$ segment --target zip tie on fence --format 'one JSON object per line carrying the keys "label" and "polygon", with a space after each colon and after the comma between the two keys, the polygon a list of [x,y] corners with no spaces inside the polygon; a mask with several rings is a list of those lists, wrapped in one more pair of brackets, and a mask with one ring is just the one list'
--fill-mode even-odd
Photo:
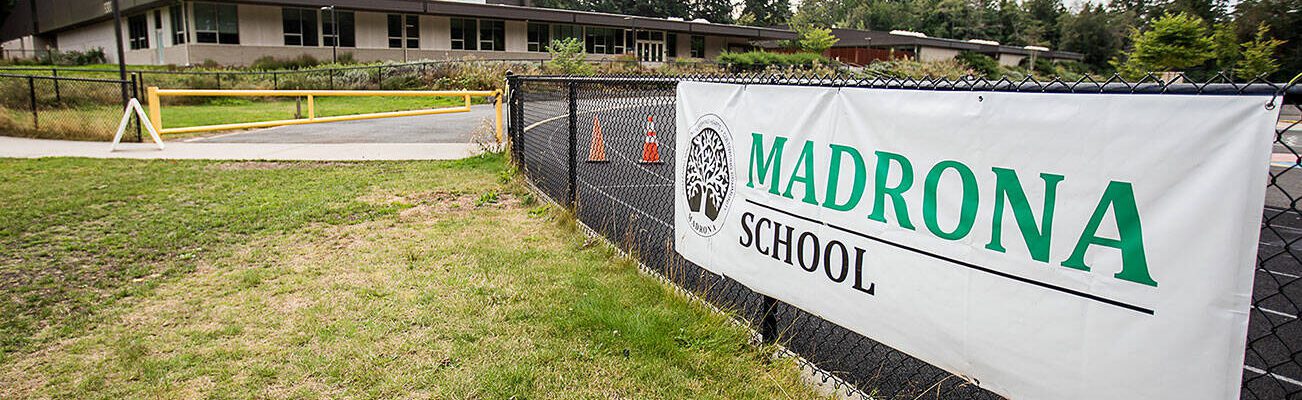
{"label": "zip tie on fence", "polygon": [[1279,96],[1283,94],[1298,81],[1302,76],[1301,72],[1294,77],[1287,83],[1279,88],[1276,92],[1271,98],[1265,106],[1267,110],[1273,110],[1276,106],[1275,101]]}

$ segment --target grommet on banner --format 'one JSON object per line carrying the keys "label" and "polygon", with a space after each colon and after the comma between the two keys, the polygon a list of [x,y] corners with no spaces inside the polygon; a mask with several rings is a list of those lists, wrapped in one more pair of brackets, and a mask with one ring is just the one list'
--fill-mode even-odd
{"label": "grommet on banner", "polygon": [[608,162],[605,151],[603,137],[600,123],[598,117],[594,115],[593,120],[593,127],[592,131],[589,157],[585,162],[592,163],[603,163]]}
{"label": "grommet on banner", "polygon": [[658,143],[654,127],[654,121],[652,116],[648,116],[647,120],[646,129],[647,133],[644,142],[642,159],[638,163],[649,164],[659,164],[663,163],[658,154]]}

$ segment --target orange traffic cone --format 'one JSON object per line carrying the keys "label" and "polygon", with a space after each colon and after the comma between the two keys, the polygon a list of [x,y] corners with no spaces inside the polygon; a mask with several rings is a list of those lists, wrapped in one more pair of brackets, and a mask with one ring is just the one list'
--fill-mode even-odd
{"label": "orange traffic cone", "polygon": [[658,164],[663,163],[658,154],[658,143],[654,127],[653,116],[648,116],[646,128],[647,132],[645,138],[642,158],[638,163],[651,164]]}
{"label": "orange traffic cone", "polygon": [[592,133],[589,157],[586,162],[593,163],[601,163],[608,162],[606,156],[601,128],[598,118],[594,114],[593,123],[593,129]]}

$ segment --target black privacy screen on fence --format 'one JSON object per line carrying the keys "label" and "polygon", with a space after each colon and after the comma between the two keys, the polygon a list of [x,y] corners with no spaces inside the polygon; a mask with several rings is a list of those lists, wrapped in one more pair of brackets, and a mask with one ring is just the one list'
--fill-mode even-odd
{"label": "black privacy screen on fence", "polygon": [[[559,204],[572,208],[580,222],[636,257],[650,269],[714,306],[732,311],[768,339],[778,341],[845,395],[865,398],[892,399],[944,398],[948,399],[1001,398],[960,377],[801,310],[758,293],[729,278],[716,275],[682,258],[673,248],[675,108],[676,83],[686,80],[738,83],[889,88],[901,90],[986,90],[1079,93],[1190,94],[1276,94],[1275,106],[1284,108],[1276,135],[1260,241],[1241,394],[1243,399],[1302,399],[1302,288],[1302,217],[1296,203],[1302,195],[1302,169],[1298,151],[1302,149],[1302,127],[1296,122],[1302,111],[1296,87],[1283,90],[1279,84],[1161,84],[1154,81],[1127,83],[1119,81],[1097,82],[922,81],[889,79],[855,80],[761,76],[723,76],[667,78],[631,77],[553,77],[509,76],[511,156],[532,185]],[[643,163],[644,133],[648,128],[655,129],[661,163]],[[604,154],[592,154],[592,136],[597,129],[604,134]]]}

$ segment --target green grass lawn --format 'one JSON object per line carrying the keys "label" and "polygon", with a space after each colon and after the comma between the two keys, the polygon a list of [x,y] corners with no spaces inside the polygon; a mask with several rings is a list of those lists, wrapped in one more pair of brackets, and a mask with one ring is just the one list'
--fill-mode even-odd
{"label": "green grass lawn", "polygon": [[0,241],[0,398],[676,398],[810,398],[818,396],[801,383],[794,364],[768,357],[773,349],[749,345],[747,331],[638,273],[634,264],[577,232],[570,219],[538,202],[515,181],[499,155],[451,162],[199,162],[70,159],[0,160]]}

